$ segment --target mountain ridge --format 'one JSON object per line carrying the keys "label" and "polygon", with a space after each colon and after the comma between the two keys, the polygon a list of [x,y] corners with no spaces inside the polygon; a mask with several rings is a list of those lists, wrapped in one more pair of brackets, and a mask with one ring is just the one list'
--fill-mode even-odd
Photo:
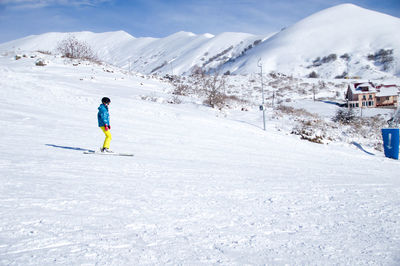
{"label": "mountain ridge", "polygon": [[[102,60],[126,69],[146,74],[170,74],[187,75],[200,68],[207,72],[217,70],[237,74],[246,74],[258,72],[258,61],[261,59],[265,72],[274,71],[296,76],[306,77],[312,74],[324,78],[332,78],[342,76],[356,76],[370,78],[378,78],[392,76],[400,76],[400,38],[400,19],[351,4],[341,4],[315,13],[286,28],[279,32],[267,35],[255,35],[247,33],[225,32],[217,35],[205,34],[197,34],[181,31],[163,38],[141,37],[137,38],[123,31],[100,33],[84,32],[66,33],[47,33],[40,35],[34,35],[6,43],[0,44],[0,50],[43,50],[54,51],[58,43],[72,33],[77,39],[87,42]],[[371,56],[383,49],[389,56],[390,62],[373,61]],[[329,63],[315,64],[318,58],[334,58]]]}
{"label": "mountain ridge", "polygon": [[[400,38],[397,36],[400,31],[400,19],[384,14],[362,8],[352,4],[342,4],[318,12],[304,19],[276,34],[251,52],[256,55],[250,55],[245,62],[241,61],[237,63],[247,72],[256,70],[258,58],[262,58],[265,63],[267,70],[279,69],[283,72],[300,72],[294,70],[289,65],[295,65],[297,69],[299,65],[309,63],[316,58],[326,56],[335,53],[339,56],[346,53],[350,54],[353,53],[357,57],[364,56],[382,49],[392,49],[400,45]],[[394,50],[397,64],[394,68],[393,74],[400,74],[400,68],[398,64],[400,54],[398,50]],[[351,69],[356,74],[360,74],[358,69]],[[359,22],[360,18],[364,18],[368,21]],[[249,65],[243,68],[242,64]],[[304,75],[304,69],[301,69],[302,74]]]}

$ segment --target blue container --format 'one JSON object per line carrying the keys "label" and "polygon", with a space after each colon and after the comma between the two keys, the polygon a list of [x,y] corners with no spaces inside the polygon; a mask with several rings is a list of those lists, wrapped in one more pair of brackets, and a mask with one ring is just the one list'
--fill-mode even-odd
{"label": "blue container", "polygon": [[386,129],[382,129],[382,133],[384,150],[385,156],[389,158],[398,159],[399,157],[399,141],[400,143],[399,131],[400,129],[396,128],[384,128]]}

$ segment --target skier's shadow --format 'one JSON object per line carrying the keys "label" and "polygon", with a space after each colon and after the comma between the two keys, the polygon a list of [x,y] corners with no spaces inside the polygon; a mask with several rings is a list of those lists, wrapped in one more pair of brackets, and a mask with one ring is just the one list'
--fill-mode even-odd
{"label": "skier's shadow", "polygon": [[51,144],[44,144],[47,146],[58,148],[72,150],[81,151],[94,152],[94,150],[86,149],[81,148],[77,147],[62,146]]}

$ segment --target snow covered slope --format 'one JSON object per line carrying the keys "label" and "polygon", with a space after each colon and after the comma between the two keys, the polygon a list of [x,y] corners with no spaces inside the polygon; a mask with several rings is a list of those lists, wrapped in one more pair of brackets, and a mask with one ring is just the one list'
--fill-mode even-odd
{"label": "snow covered slope", "polygon": [[75,36],[78,40],[86,42],[97,52],[99,56],[106,56],[110,51],[122,49],[120,47],[131,41],[135,41],[135,38],[123,31],[119,31],[117,32],[96,33],[88,32],[60,33],[49,33],[38,35],[34,35],[23,38],[0,45],[0,50],[5,51],[15,50],[16,51],[43,51],[56,52],[57,45],[63,40],[67,38],[71,35]]}
{"label": "snow covered slope", "polygon": [[32,36],[0,45],[0,51],[18,50],[27,51],[44,50],[53,52],[59,42],[71,34],[93,47],[100,59],[124,68],[143,73],[189,74],[198,67],[207,70],[222,67],[224,72],[229,71],[235,73],[253,73],[258,71],[257,62],[261,57],[266,71],[275,71],[297,76],[306,76],[313,72],[322,78],[349,77],[379,78],[395,75],[400,76],[400,19],[350,4],[343,4],[319,12],[306,18],[278,33],[272,36],[256,36],[244,33],[224,33],[214,36],[208,34],[198,35],[187,32],[179,32],[164,38],[135,38],[123,31],[97,34],[88,32],[66,33],[50,33],[36,36]]}
{"label": "snow covered slope", "polygon": [[[261,128],[261,113],[257,111],[244,112],[225,118],[212,109],[192,101],[177,106],[167,103],[170,89],[168,84],[143,76],[131,76],[117,68],[83,63],[75,65],[54,56],[48,56],[49,64],[43,67],[35,66],[36,52],[16,61],[13,54],[0,57],[0,125],[2,132],[0,146],[0,265],[52,265],[57,264],[80,265],[196,265],[203,264],[244,265],[249,264],[332,265],[398,265],[400,261],[400,198],[399,162],[384,158],[382,153],[368,154],[353,147],[334,145],[318,145],[273,131],[269,120],[266,133]],[[86,155],[82,151],[99,148],[105,138],[97,126],[97,108],[103,95],[111,98],[112,150],[135,153],[135,158]]]}
{"label": "snow covered slope", "polygon": [[190,73],[195,66],[207,69],[218,67],[233,57],[237,57],[261,42],[265,37],[256,36],[244,33],[223,33],[217,36],[208,34],[198,35],[187,32],[179,32],[163,38],[135,38],[123,31],[118,32],[102,33],[81,32],[69,33],[49,33],[35,36],[31,36],[14,41],[8,42],[0,45],[0,51],[47,51],[55,53],[59,42],[67,38],[71,35],[75,36],[78,40],[88,43],[96,53],[101,60],[134,71],[148,74],[157,72],[161,73],[178,74]]}
{"label": "snow covered slope", "polygon": [[[280,32],[249,52],[247,56],[226,67],[238,73],[249,73],[257,71],[257,61],[261,58],[266,71],[277,70],[281,72],[304,76],[313,71],[325,78],[332,78],[345,72],[350,76],[361,76],[367,78],[372,78],[384,75],[381,71],[384,67],[381,62],[374,60],[368,60],[368,55],[373,55],[382,49],[389,50],[393,49],[393,62],[387,65],[386,73],[400,75],[400,19],[356,6],[352,4],[343,4],[319,12],[304,19]],[[335,54],[336,58],[330,56]]]}

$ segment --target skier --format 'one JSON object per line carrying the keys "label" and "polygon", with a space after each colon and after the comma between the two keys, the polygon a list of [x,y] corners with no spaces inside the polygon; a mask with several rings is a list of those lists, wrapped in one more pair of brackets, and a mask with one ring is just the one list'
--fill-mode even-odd
{"label": "skier", "polygon": [[107,97],[103,97],[102,99],[102,103],[98,108],[98,125],[101,129],[105,135],[105,139],[102,149],[101,147],[101,152],[104,152],[113,153],[110,149],[110,144],[112,137],[110,132],[111,126],[110,128],[109,114],[108,107],[111,102],[111,100]]}

